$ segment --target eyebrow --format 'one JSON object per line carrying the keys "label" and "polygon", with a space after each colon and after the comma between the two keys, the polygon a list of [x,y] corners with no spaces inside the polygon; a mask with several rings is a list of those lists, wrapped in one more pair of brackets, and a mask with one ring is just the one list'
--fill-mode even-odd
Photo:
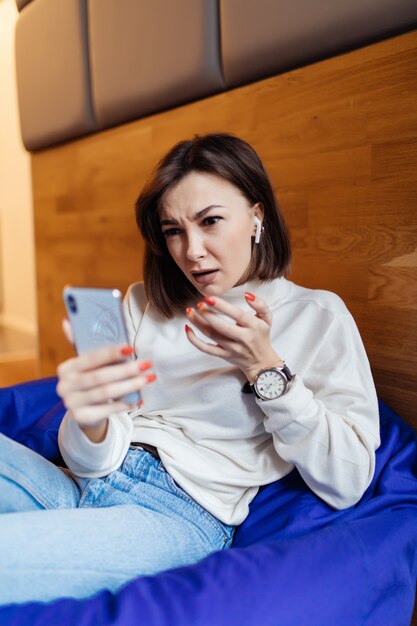
{"label": "eyebrow", "polygon": [[[217,208],[225,208],[221,205],[212,204],[194,214],[193,218],[193,222],[199,219],[205,215],[210,209]],[[161,226],[168,225],[175,225],[177,222],[174,220],[164,219],[166,220],[161,220],[160,224]]]}

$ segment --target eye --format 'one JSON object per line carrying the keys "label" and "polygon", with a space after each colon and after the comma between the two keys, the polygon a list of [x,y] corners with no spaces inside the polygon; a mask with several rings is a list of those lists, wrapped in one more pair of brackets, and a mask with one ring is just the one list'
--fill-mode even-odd
{"label": "eye", "polygon": [[209,216],[203,220],[203,224],[207,226],[215,225],[216,224],[221,220],[223,219],[222,217],[218,216]]}
{"label": "eye", "polygon": [[172,228],[162,231],[163,236],[167,238],[167,237],[171,237],[176,235],[180,233],[180,229],[176,228]]}

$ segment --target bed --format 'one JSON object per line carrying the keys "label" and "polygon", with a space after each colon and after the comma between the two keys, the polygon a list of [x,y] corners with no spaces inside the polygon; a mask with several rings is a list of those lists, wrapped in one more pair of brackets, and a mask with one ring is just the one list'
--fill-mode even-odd
{"label": "bed", "polygon": [[[52,625],[71,626],[121,625],[172,626],[283,626],[340,626],[401,626],[409,624],[413,610],[417,567],[417,440],[415,431],[381,401],[380,412],[382,445],[377,452],[376,472],[372,483],[358,504],[343,511],[334,511],[310,491],[296,470],[283,479],[263,488],[251,504],[249,516],[238,529],[232,549],[212,554],[195,565],[170,570],[155,576],[137,578],[114,594],[104,591],[86,600],[62,599],[47,604],[32,603],[0,607],[0,624],[18,626]],[[57,446],[57,431],[65,410],[55,393],[56,379],[52,377],[0,389],[0,431],[35,450],[57,463],[62,463]]]}

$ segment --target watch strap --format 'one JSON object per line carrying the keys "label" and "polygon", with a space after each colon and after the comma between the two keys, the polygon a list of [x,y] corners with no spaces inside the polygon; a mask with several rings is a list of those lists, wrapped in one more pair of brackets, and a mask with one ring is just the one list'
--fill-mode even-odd
{"label": "watch strap", "polygon": [[285,365],[285,361],[282,367],[270,368],[271,369],[277,369],[283,372],[289,382],[292,381],[293,377],[293,376],[290,370],[286,364]]}

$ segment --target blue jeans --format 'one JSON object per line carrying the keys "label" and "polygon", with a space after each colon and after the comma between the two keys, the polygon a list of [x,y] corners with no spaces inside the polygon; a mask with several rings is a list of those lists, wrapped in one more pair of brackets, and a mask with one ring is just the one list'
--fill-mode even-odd
{"label": "blue jeans", "polygon": [[196,562],[212,552],[230,547],[235,527],[222,523],[190,497],[168,474],[159,460],[140,448],[130,448],[120,468],[101,479],[74,479],[68,470],[59,468],[31,450],[0,434],[0,604],[31,601],[48,601],[61,597],[85,598],[103,589],[114,591],[133,578]]}

